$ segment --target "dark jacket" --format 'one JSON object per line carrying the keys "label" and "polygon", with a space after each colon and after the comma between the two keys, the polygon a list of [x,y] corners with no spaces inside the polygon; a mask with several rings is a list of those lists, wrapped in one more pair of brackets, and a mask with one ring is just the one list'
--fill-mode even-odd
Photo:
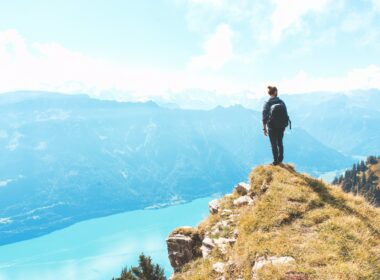
{"label": "dark jacket", "polygon": [[263,126],[268,125],[269,128],[270,126],[269,122],[268,124],[269,119],[270,111],[272,105],[276,104],[280,104],[280,103],[284,104],[285,108],[286,108],[285,104],[280,98],[276,97],[272,97],[266,102],[265,103],[263,109],[262,116]]}

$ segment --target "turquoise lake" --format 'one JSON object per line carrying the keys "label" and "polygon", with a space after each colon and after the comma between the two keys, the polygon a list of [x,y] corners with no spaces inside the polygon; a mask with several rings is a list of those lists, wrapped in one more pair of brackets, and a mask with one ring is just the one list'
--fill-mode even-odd
{"label": "turquoise lake", "polygon": [[58,231],[53,232],[41,237],[3,246],[0,247],[0,280],[13,280],[24,279],[33,280],[58,279],[67,280],[76,279],[101,280],[119,276],[123,267],[137,264],[138,255],[142,252],[152,257],[153,261],[164,267],[166,274],[170,275],[172,271],[167,255],[166,238],[175,227],[187,225],[192,226],[197,224],[208,215],[208,202],[214,197],[206,197],[188,203],[155,210],[142,210],[127,212],[110,216],[84,221]]}

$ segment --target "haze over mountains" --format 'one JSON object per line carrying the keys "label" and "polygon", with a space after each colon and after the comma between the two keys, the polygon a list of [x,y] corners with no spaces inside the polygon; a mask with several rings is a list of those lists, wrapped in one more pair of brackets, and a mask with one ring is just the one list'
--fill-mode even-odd
{"label": "haze over mountains", "polygon": [[[230,190],[232,184],[244,179],[252,166],[272,161],[268,140],[262,136],[260,112],[239,106],[225,108],[219,107],[209,111],[172,109],[161,107],[152,102],[142,103],[123,103],[93,99],[85,95],[63,95],[55,93],[17,92],[0,95],[0,198],[0,245],[34,237],[66,226],[81,220],[134,209],[171,204]],[[371,155],[380,151],[379,114],[375,103],[378,91],[366,96],[373,96],[362,101],[359,95],[354,97],[331,94],[319,99],[315,95],[285,96],[295,128],[285,136],[286,160],[295,163],[299,169],[314,174],[349,167],[352,161],[351,156],[364,155],[371,149]],[[263,102],[259,101],[254,106],[261,107]]]}

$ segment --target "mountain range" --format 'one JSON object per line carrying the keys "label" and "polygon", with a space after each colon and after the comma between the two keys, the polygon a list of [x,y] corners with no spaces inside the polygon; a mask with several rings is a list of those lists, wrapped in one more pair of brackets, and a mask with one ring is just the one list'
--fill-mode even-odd
{"label": "mountain range", "polygon": [[[38,236],[83,220],[134,209],[161,207],[216,193],[223,193],[230,189],[231,185],[245,177],[251,166],[271,161],[269,142],[261,133],[261,112],[239,106],[217,107],[211,110],[187,110],[164,108],[152,102],[141,103],[121,102],[94,99],[84,95],[67,95],[43,92],[15,92],[0,95],[0,227],[0,245]],[[352,156],[369,148],[358,150],[357,145],[350,149],[338,148],[343,139],[326,145],[327,140],[336,136],[326,135],[317,137],[311,127],[319,120],[322,109],[314,111],[302,109],[311,121],[302,123],[300,114],[293,114],[295,127],[285,135],[286,161],[295,163],[300,170],[314,174],[345,168],[352,163]],[[346,137],[346,130],[352,129],[355,134],[355,126],[350,127],[348,121],[346,126],[334,127],[334,133],[341,137]],[[370,118],[364,118],[364,122],[375,126],[374,120],[377,116],[370,114]],[[330,118],[337,117],[331,125],[340,123],[338,112],[332,112]],[[357,143],[363,143],[367,134],[361,139],[352,139]],[[293,103],[289,108],[292,113],[296,111]],[[360,120],[361,115],[351,114]]]}

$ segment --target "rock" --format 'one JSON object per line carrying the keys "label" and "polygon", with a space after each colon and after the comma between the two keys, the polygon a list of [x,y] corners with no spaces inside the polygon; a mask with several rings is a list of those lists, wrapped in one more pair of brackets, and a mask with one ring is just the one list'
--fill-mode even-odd
{"label": "rock", "polygon": [[246,205],[251,203],[251,204],[253,203],[253,199],[250,196],[246,195],[244,196],[242,196],[234,200],[233,203],[234,206],[241,206]]}
{"label": "rock", "polygon": [[218,223],[217,223],[220,228],[227,227],[229,225],[229,221],[227,220],[222,220]]}
{"label": "rock", "polygon": [[214,236],[219,234],[220,232],[219,227],[213,227],[211,233],[211,235],[215,235]]}
{"label": "rock", "polygon": [[210,248],[214,248],[215,246],[215,245],[212,239],[207,236],[203,239],[202,244],[203,245]]}
{"label": "rock", "polygon": [[174,272],[179,272],[182,267],[187,263],[197,258],[202,256],[201,248],[202,240],[199,234],[191,230],[187,227],[183,227],[175,230],[169,236],[166,241],[170,263],[174,270]]}
{"label": "rock", "polygon": [[307,275],[305,274],[300,272],[296,272],[290,271],[285,273],[285,277],[282,279],[287,280],[307,280],[309,279]]}
{"label": "rock", "polygon": [[238,234],[238,229],[234,229],[233,234],[233,236],[236,240],[238,238],[239,232]]}
{"label": "rock", "polygon": [[216,223],[216,224],[212,226],[211,230],[211,234],[213,235],[217,235],[224,229],[228,227],[231,222],[230,220],[222,220]]}
{"label": "rock", "polygon": [[204,258],[208,258],[212,249],[216,246],[215,245],[212,239],[206,236],[203,240],[202,243],[201,250],[203,259]]}
{"label": "rock", "polygon": [[260,186],[260,191],[261,193],[265,193],[266,192],[268,188],[268,184],[265,182],[264,181],[261,187]]}
{"label": "rock", "polygon": [[221,213],[221,214],[223,217],[231,215],[233,212],[232,210],[228,209],[223,209]]}
{"label": "rock", "polygon": [[236,241],[236,239],[232,238],[226,238],[220,237],[222,238],[214,239],[213,241],[214,243],[218,248],[222,254],[226,254],[227,250],[228,247],[233,245]]}
{"label": "rock", "polygon": [[218,263],[214,263],[213,266],[212,265],[214,271],[220,274],[223,274],[224,273],[225,263],[221,262],[216,262]]}
{"label": "rock", "polygon": [[291,257],[287,256],[277,257],[274,256],[272,257],[265,258],[267,257],[261,257],[257,258],[252,269],[252,273],[253,275],[252,279],[257,279],[256,275],[257,271],[264,267],[264,266],[271,265],[277,265],[288,264],[296,261],[295,260],[295,259]]}
{"label": "rock", "polygon": [[208,247],[202,245],[201,247],[202,257],[202,258],[206,259],[210,257],[210,255],[211,251],[213,250]]}
{"label": "rock", "polygon": [[238,183],[235,187],[235,190],[241,195],[246,195],[250,190],[251,189],[249,184],[242,182]]}
{"label": "rock", "polygon": [[252,199],[252,196],[250,201],[249,201],[248,205],[253,205],[255,203],[256,199],[256,197],[253,197]]}
{"label": "rock", "polygon": [[219,212],[220,208],[220,203],[218,199],[213,199],[215,200],[210,201],[208,205],[209,206],[209,210],[211,214],[215,214]]}

